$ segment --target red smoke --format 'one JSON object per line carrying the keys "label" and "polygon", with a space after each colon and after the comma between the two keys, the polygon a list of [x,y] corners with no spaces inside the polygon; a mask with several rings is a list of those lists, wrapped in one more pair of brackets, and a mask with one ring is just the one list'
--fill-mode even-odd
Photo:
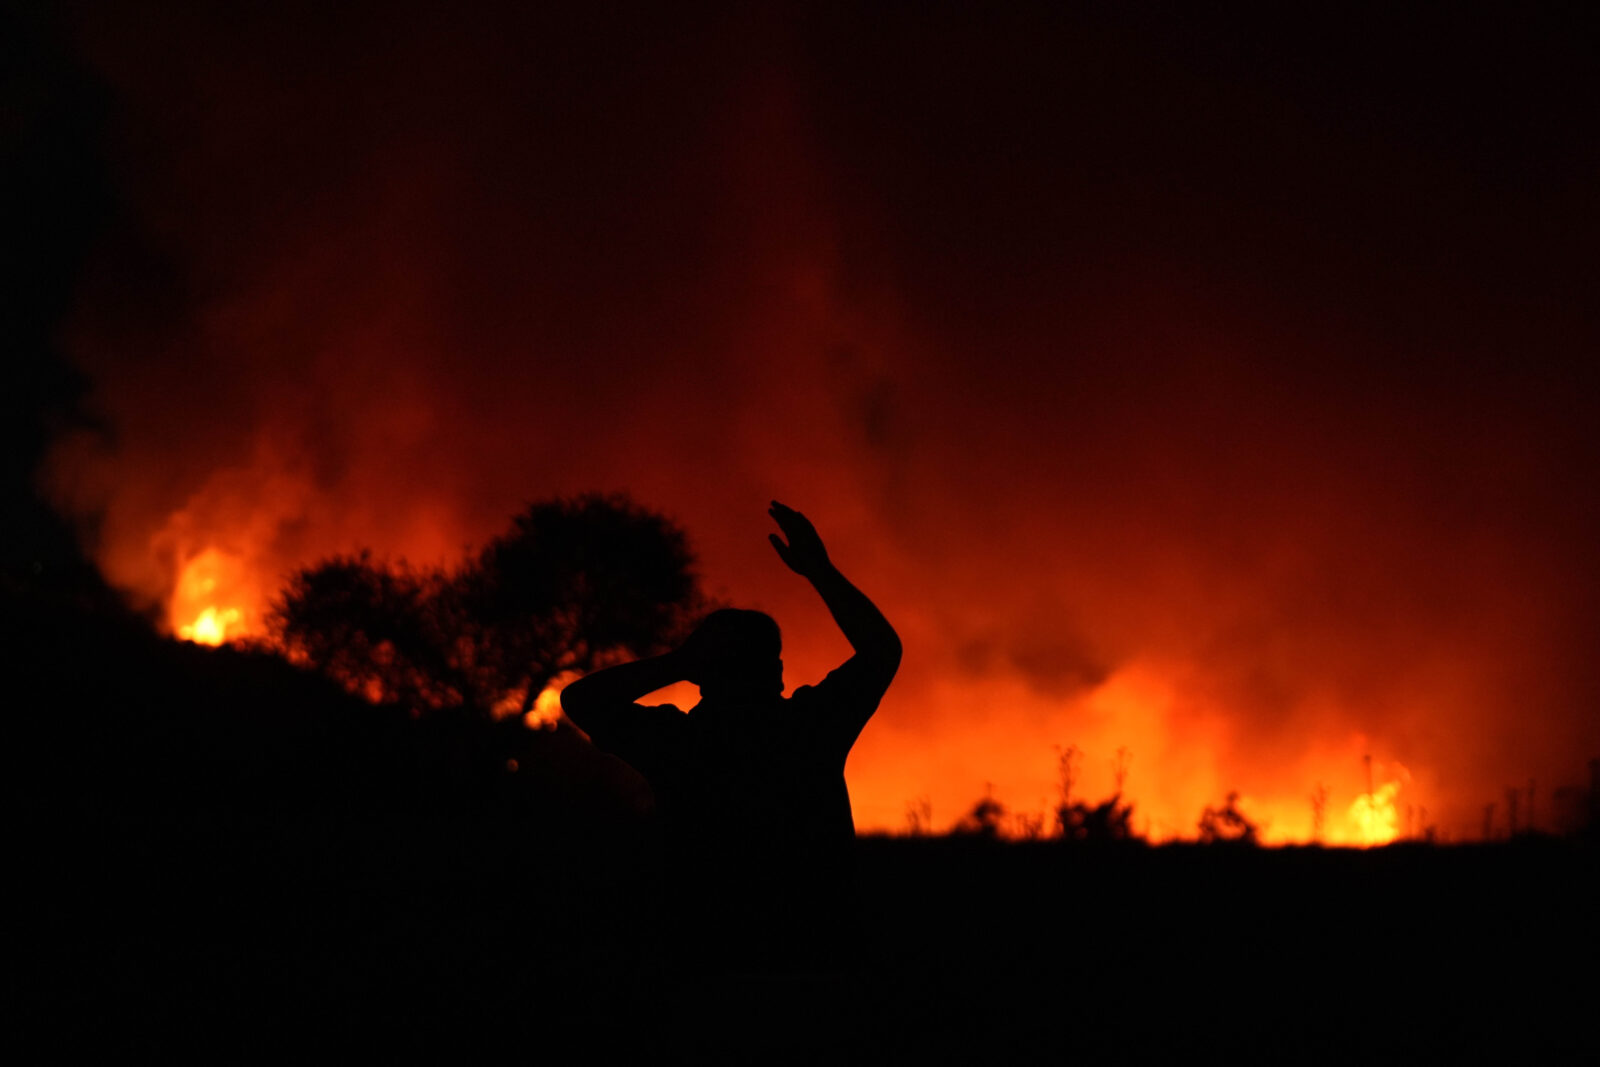
{"label": "red smoke", "polygon": [[[859,826],[897,829],[918,797],[947,825],[985,791],[1025,813],[1055,803],[1058,745],[1084,751],[1078,795],[1104,798],[1121,747],[1138,830],[1191,836],[1201,808],[1234,791],[1271,840],[1307,839],[1320,782],[1329,840],[1381,840],[1431,822],[1457,838],[1478,831],[1483,805],[1534,778],[1545,796],[1599,750],[1593,405],[1596,317],[1583,296],[1595,221],[1559,126],[1521,156],[1543,181],[1536,197],[1482,161],[1507,130],[1422,142],[1388,107],[1385,56],[1360,86],[1301,56],[1327,83],[1181,42],[1158,26],[848,14],[710,20],[329,10],[291,12],[96,15],[79,26],[84,52],[114,91],[112,159],[127,214],[86,280],[68,339],[111,434],[62,439],[47,474],[60,502],[100,521],[93,550],[109,579],[195,637],[253,632],[281,576],[299,563],[361,547],[418,561],[449,561],[498,532],[526,500],[618,488],[680,520],[697,544],[710,593],[771,610],[785,626],[790,686],[816,679],[846,653],[820,606],[766,546],[765,501],[778,496],[813,516],[842,567],[876,598],[906,639],[903,672],[848,766]],[[1476,94],[1420,103],[1431,131],[1457,106],[1478,122]],[[1559,96],[1565,54],[1537,54]]]}

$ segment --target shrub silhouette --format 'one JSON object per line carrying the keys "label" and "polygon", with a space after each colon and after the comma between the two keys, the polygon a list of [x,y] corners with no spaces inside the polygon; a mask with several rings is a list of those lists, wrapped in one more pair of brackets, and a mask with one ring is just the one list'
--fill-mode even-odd
{"label": "shrub silhouette", "polygon": [[1227,796],[1225,804],[1222,808],[1207,807],[1203,810],[1199,823],[1199,835],[1201,843],[1212,844],[1231,844],[1253,846],[1258,843],[1258,827],[1237,809],[1238,791],[1230,791]]}
{"label": "shrub silhouette", "polygon": [[976,802],[972,808],[953,828],[952,833],[957,836],[976,837],[994,841],[1000,836],[1001,828],[1007,813],[1004,805],[993,797],[991,792],[986,791],[985,795]]}
{"label": "shrub silhouette", "polygon": [[1117,749],[1114,765],[1116,790],[1110,798],[1097,805],[1071,799],[1078,774],[1078,766],[1083,754],[1076,745],[1069,745],[1058,751],[1058,783],[1059,801],[1055,810],[1058,833],[1063,840],[1071,842],[1094,842],[1127,841],[1134,837],[1131,827],[1132,805],[1122,803],[1122,791],[1130,758],[1126,747]]}
{"label": "shrub silhouette", "polygon": [[1121,794],[1117,793],[1099,804],[1092,806],[1085,802],[1064,803],[1056,809],[1058,828],[1063,839],[1068,841],[1091,842],[1127,841],[1134,837],[1130,823],[1134,806],[1122,802]]}
{"label": "shrub silhouette", "polygon": [[275,637],[290,658],[311,665],[350,690],[378,702],[397,702],[419,713],[461,707],[481,715],[530,708],[539,692],[564,671],[587,672],[623,657],[653,654],[666,648],[704,607],[685,534],[666,518],[636,506],[624,496],[592,495],[534,503],[514,518],[511,532],[495,539],[457,570],[423,569],[376,561],[368,553],[330,558],[294,574],[268,616]]}

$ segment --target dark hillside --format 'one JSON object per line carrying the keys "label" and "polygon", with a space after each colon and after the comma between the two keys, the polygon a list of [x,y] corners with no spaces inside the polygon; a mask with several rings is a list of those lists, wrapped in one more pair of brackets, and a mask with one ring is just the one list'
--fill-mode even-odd
{"label": "dark hillside", "polygon": [[1220,1052],[1262,1061],[1422,1058],[1493,1050],[1551,1052],[1581,1035],[1594,975],[1597,872],[1592,849],[1540,839],[1488,847],[1345,850],[1004,844],[978,838],[864,839],[860,842],[861,956],[855,971],[828,975],[687,975],[662,950],[660,897],[648,836],[622,775],[569,731],[533,732],[447,716],[421,721],[361,703],[269,656],[160,641],[126,620],[62,616],[19,631],[24,699],[12,705],[29,906],[22,927],[27,975],[18,1004],[74,1046],[259,1055],[331,1039],[346,1048],[586,1047],[595,1059],[669,1050],[707,1057],[848,1061],[1151,1057]]}

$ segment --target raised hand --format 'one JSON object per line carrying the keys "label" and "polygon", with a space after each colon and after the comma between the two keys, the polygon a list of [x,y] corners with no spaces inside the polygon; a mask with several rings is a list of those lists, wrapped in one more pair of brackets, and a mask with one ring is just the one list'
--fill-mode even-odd
{"label": "raised hand", "polygon": [[769,508],[769,513],[787,539],[787,543],[777,534],[770,534],[769,539],[783,562],[797,574],[812,580],[829,571],[832,566],[825,547],[811,522],[803,514],[773,500]]}

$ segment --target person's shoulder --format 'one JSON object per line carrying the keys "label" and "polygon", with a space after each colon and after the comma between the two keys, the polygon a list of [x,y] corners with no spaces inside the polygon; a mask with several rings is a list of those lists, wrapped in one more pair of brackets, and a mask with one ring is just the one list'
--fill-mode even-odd
{"label": "person's shoulder", "polygon": [[818,682],[797,687],[785,700],[787,706],[799,710],[804,710],[818,706],[833,706],[841,701],[854,699],[862,688],[858,672],[846,664],[834,669]]}
{"label": "person's shoulder", "polygon": [[876,673],[871,662],[858,654],[833,669],[816,686],[806,687],[816,691],[830,694],[874,687]]}
{"label": "person's shoulder", "polygon": [[635,704],[636,720],[644,727],[654,731],[670,732],[675,730],[687,728],[691,717],[688,712],[674,704],[648,705]]}
{"label": "person's shoulder", "polygon": [[803,707],[815,699],[818,693],[818,687],[808,683],[797,688],[784,698],[785,703],[794,707]]}
{"label": "person's shoulder", "polygon": [[669,723],[686,718],[683,710],[672,704],[651,704],[629,703],[616,708],[614,712],[620,719],[630,722]]}

